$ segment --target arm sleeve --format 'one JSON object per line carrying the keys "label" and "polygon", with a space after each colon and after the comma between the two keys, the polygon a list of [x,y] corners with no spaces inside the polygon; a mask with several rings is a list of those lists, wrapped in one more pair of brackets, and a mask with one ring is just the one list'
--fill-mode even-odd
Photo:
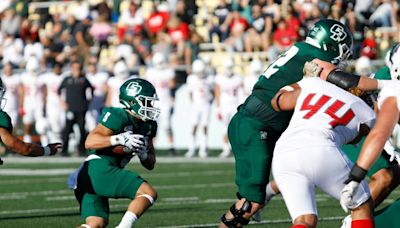
{"label": "arm sleeve", "polygon": [[337,69],[336,69],[332,71],[331,71],[327,77],[327,81],[334,84],[339,87],[345,90],[349,90],[349,89],[357,87],[360,79],[360,76],[345,72],[341,70]]}
{"label": "arm sleeve", "polygon": [[13,131],[13,127],[11,122],[11,118],[9,116],[6,112],[0,110],[0,128],[4,128],[5,129],[9,132],[11,133]]}

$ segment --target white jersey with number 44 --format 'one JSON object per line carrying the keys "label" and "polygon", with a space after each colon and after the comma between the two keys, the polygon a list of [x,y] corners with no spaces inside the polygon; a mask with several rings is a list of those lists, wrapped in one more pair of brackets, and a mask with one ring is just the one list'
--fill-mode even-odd
{"label": "white jersey with number 44", "polygon": [[290,145],[285,145],[286,148],[292,149],[296,148],[296,144],[303,146],[306,144],[314,146],[340,146],[353,140],[358,134],[360,124],[366,124],[371,128],[375,121],[375,114],[371,108],[363,101],[359,98],[340,88],[319,78],[305,78],[297,83],[301,88],[301,92],[297,100],[294,112],[288,128],[282,135],[276,146],[280,142],[286,142],[291,141]]}

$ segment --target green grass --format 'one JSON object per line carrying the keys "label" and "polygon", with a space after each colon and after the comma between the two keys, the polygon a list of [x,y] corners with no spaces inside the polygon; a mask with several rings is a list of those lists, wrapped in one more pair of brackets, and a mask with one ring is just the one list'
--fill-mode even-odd
{"label": "green grass", "polygon": [[[155,187],[159,194],[159,198],[156,203],[138,222],[135,227],[172,227],[177,226],[196,227],[205,226],[214,227],[219,222],[219,218],[231,205],[235,201],[234,168],[234,163],[220,163],[210,164],[192,163],[158,164],[153,171],[146,171],[136,163],[128,165],[128,169],[138,172]],[[66,186],[66,175],[59,175],[55,176],[0,176],[0,227],[6,228],[11,227],[75,227],[82,223],[79,214],[78,205],[74,198],[73,192],[68,190]],[[345,217],[337,201],[318,191],[318,207],[320,220],[319,227],[330,228],[340,227],[340,221],[337,217]],[[253,224],[251,227],[290,227],[289,217],[282,198],[279,196],[274,198],[263,212],[263,224]],[[0,168],[17,169],[52,169],[77,168],[79,164],[6,164]],[[109,227],[116,227],[130,201],[122,199],[120,200],[110,200],[111,210]]]}

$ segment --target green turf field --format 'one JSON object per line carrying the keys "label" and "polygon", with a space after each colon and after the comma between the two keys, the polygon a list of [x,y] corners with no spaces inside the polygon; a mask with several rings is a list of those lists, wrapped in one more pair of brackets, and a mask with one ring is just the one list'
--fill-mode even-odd
{"label": "green turf field", "polygon": [[[141,218],[135,227],[216,227],[220,216],[235,201],[234,166],[232,160],[211,160],[206,163],[196,160],[172,159],[165,160],[160,158],[156,168],[152,171],[145,171],[138,163],[129,164],[128,169],[137,171],[155,187],[159,194],[159,198],[154,206]],[[81,223],[79,215],[78,205],[72,192],[66,188],[66,181],[67,174],[80,165],[78,162],[72,163],[52,162],[36,160],[40,163],[18,163],[8,162],[6,157],[6,162],[0,169],[0,227],[55,227],[59,228],[66,227],[75,227]],[[340,228],[340,220],[345,215],[336,201],[321,193],[317,194],[320,220],[319,227],[330,228]],[[252,223],[252,227],[290,227],[290,222],[288,214],[281,197],[275,197],[263,213],[263,220],[260,224]],[[120,220],[128,204],[128,200],[110,200],[111,210],[109,227],[115,227]],[[395,196],[400,195],[396,191]]]}

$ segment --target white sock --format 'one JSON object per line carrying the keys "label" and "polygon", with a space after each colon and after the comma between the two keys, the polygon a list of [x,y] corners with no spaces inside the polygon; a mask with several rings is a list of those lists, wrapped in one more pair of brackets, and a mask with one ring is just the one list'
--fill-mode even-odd
{"label": "white sock", "polygon": [[223,145],[223,152],[226,153],[230,153],[230,146],[228,142],[224,142]]}
{"label": "white sock", "polygon": [[269,182],[266,187],[266,199],[268,200],[270,199],[277,194],[273,189],[271,185],[271,182]]}
{"label": "white sock", "polygon": [[117,227],[115,228],[131,228],[134,223],[138,220],[137,216],[133,213],[127,210],[123,217],[121,221]]}
{"label": "white sock", "polygon": [[196,141],[195,139],[196,135],[191,134],[189,138],[188,152],[189,151],[194,153],[196,146]]}
{"label": "white sock", "polygon": [[199,151],[206,152],[207,148],[207,135],[203,132],[201,132],[199,136],[200,140]]}

